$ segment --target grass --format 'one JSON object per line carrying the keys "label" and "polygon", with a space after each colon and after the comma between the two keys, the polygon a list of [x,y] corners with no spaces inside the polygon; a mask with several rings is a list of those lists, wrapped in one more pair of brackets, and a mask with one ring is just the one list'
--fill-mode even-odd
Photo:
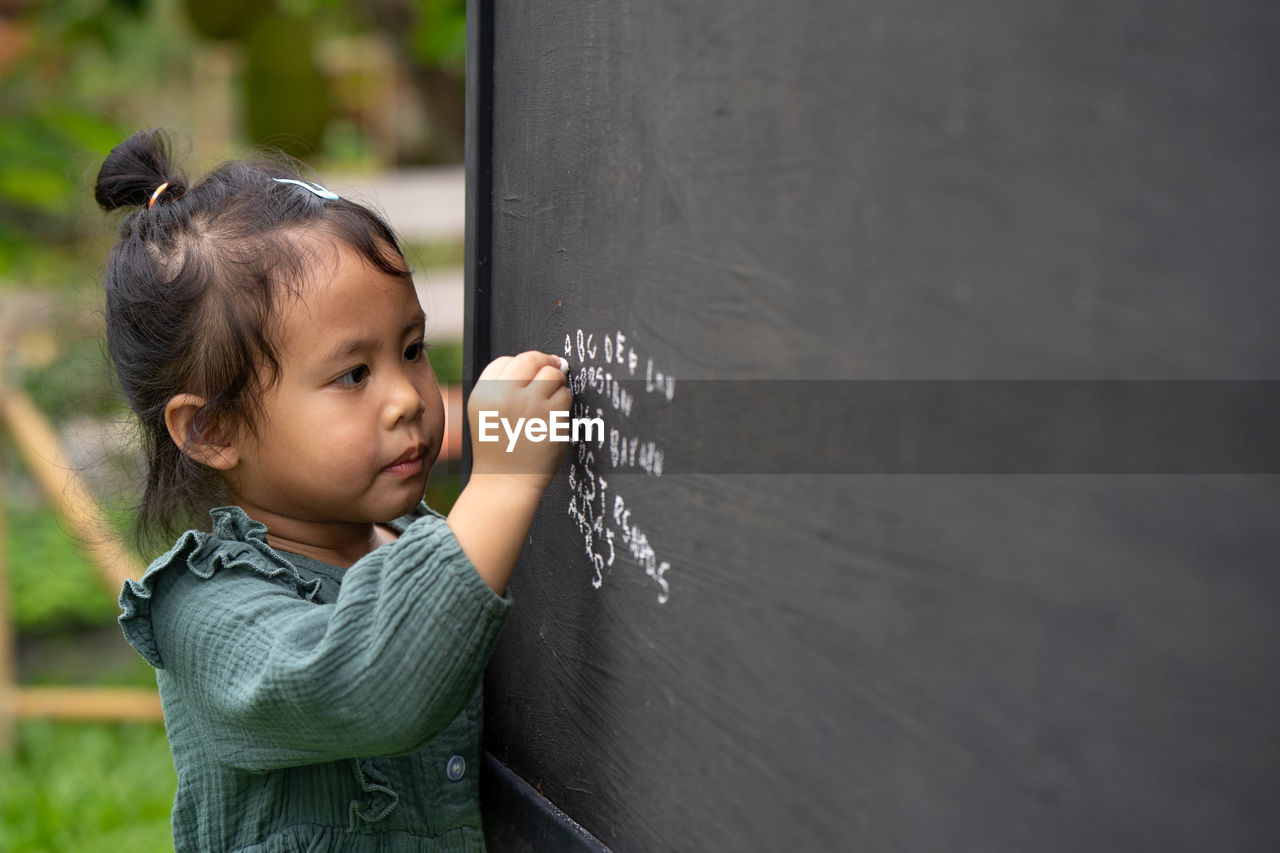
{"label": "grass", "polygon": [[[9,853],[172,851],[169,816],[177,780],[162,724],[83,724],[26,719],[15,726],[9,748],[0,745],[0,850]],[[102,584],[49,508],[7,501],[8,563],[24,684],[155,686],[154,672],[126,643],[116,624],[115,596]]]}
{"label": "grass", "polygon": [[65,851],[100,853],[172,851],[169,817],[177,782],[163,727],[158,724],[73,724],[26,720],[16,727],[12,748],[0,751],[0,849],[9,853],[58,853]]}
{"label": "grass", "polygon": [[8,528],[7,553],[15,623],[19,631],[46,633],[112,624],[118,612],[115,597],[105,586],[75,546],[70,535],[51,510],[42,506],[22,506],[12,501],[6,508]]}

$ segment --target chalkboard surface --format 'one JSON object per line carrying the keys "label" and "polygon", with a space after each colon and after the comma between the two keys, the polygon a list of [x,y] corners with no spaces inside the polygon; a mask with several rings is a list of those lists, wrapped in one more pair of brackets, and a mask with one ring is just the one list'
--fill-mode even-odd
{"label": "chalkboard surface", "polygon": [[[500,354],[538,348],[570,359],[580,413],[602,417],[606,438],[574,448],[541,507],[511,586],[516,603],[486,681],[486,747],[495,761],[612,850],[1265,850],[1279,837],[1280,735],[1280,465],[1275,454],[1280,304],[1280,10],[1268,2],[899,3],[880,0],[472,3],[469,8],[469,371]],[[499,850],[519,844],[494,831]]]}

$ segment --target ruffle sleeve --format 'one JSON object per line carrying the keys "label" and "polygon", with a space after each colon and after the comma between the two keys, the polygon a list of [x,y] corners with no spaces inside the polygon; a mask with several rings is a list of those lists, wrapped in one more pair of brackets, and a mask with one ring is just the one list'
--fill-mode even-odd
{"label": "ruffle sleeve", "polygon": [[195,733],[202,753],[243,771],[257,772],[358,756],[375,757],[415,752],[446,729],[474,696],[512,601],[493,592],[479,575],[442,517],[427,513],[412,521],[395,541],[375,549],[341,572],[340,586],[332,599],[310,579],[315,574],[267,546],[265,529],[233,508],[215,514],[211,534],[188,533],[136,583],[127,584],[121,594],[121,624],[130,642],[159,670],[160,691],[175,728]]}
{"label": "ruffle sleeve", "polygon": [[312,601],[319,590],[320,580],[304,580],[295,567],[268,546],[266,538],[267,528],[235,507],[220,507],[211,511],[212,532],[188,531],[181,536],[173,547],[150,565],[140,580],[126,579],[119,597],[121,613],[118,619],[128,642],[156,669],[164,668],[152,622],[152,605],[158,582],[168,573],[187,571],[202,579],[210,579],[219,568],[248,570],[279,581],[292,589],[302,599]]}

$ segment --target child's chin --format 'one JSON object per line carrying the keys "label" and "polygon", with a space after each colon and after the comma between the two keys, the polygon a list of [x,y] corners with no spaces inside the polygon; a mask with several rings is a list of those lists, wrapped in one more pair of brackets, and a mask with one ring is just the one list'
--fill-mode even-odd
{"label": "child's chin", "polygon": [[421,488],[417,490],[411,495],[404,498],[403,500],[391,507],[391,514],[387,521],[401,517],[413,511],[423,501],[426,485],[426,479],[424,476],[421,481]]}

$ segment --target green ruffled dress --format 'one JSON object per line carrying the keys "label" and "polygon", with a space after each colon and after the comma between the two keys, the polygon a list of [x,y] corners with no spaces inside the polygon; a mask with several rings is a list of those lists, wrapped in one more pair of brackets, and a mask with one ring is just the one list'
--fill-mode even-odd
{"label": "green ruffled dress", "polygon": [[401,535],[345,570],[269,547],[265,527],[232,506],[212,511],[212,533],[189,531],[137,581],[127,581],[122,591],[120,622],[129,641],[155,668],[179,784],[172,819],[176,851],[483,851],[478,799],[482,673],[512,602],[494,594],[479,576],[440,514],[423,505],[392,525]]}

